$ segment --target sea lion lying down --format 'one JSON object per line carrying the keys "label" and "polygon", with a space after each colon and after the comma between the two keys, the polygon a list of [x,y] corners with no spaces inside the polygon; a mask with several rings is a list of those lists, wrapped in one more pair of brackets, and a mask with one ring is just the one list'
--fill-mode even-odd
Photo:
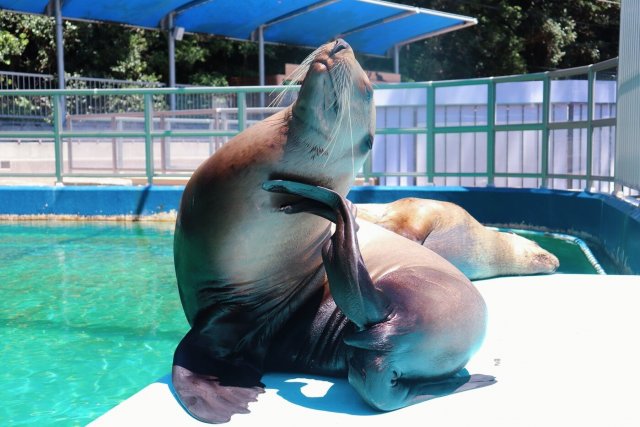
{"label": "sea lion lying down", "polygon": [[541,247],[535,242],[513,233],[496,231],[482,225],[461,207],[452,203],[418,198],[404,198],[388,204],[358,204],[358,218],[365,219],[427,247],[446,259],[453,264],[472,280],[509,275],[528,275],[555,272],[559,265],[558,258]]}
{"label": "sea lion lying down", "polygon": [[176,223],[174,242],[175,269],[182,305],[191,328],[175,350],[172,383],[181,404],[196,418],[211,423],[227,422],[233,414],[248,412],[248,404],[264,391],[260,380],[264,372],[274,370],[347,377],[363,399],[382,411],[399,408],[438,396],[493,384],[493,377],[468,374],[463,368],[482,343],[486,327],[486,306],[472,283],[452,264],[428,248],[362,219],[357,222],[345,197],[372,146],[375,118],[371,85],[346,42],[339,40],[319,47],[301,66],[304,80],[296,103],[238,134],[197,169],[184,190]]}

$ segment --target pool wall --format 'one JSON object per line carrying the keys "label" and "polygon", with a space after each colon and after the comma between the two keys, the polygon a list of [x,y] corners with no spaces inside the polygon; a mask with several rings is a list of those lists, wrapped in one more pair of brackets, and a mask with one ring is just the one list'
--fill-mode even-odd
{"label": "pool wall", "polygon": [[[630,274],[640,274],[640,229],[640,208],[612,196],[585,192],[538,189],[476,188],[452,187],[389,187],[364,186],[353,188],[347,198],[356,203],[386,203],[405,197],[418,197],[453,202],[463,207],[481,222],[487,225],[539,229],[576,235],[597,240],[608,254]],[[29,187],[11,186],[0,188],[0,215],[37,215],[126,216],[141,217],[177,211],[184,186],[91,186]]]}

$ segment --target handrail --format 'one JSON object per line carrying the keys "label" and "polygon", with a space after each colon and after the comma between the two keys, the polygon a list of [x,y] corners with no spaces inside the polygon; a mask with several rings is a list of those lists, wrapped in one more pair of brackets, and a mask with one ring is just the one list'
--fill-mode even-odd
{"label": "handrail", "polygon": [[[406,135],[424,138],[426,160],[423,172],[374,172],[371,158],[366,162],[361,174],[365,179],[391,177],[424,177],[429,184],[434,184],[436,178],[457,177],[485,177],[487,185],[494,185],[496,177],[539,178],[540,186],[545,187],[554,179],[582,180],[585,188],[590,189],[593,181],[614,182],[613,174],[607,175],[593,170],[594,132],[600,129],[615,127],[615,116],[597,118],[594,110],[596,73],[617,67],[618,59],[614,59],[582,67],[538,73],[459,80],[374,84],[375,90],[406,89],[424,90],[426,114],[421,125],[379,127],[375,134],[382,138]],[[50,112],[53,126],[36,130],[0,130],[0,144],[2,139],[53,139],[55,146],[55,178],[59,183],[67,176],[77,176],[63,170],[63,140],[88,138],[113,139],[114,157],[123,138],[141,139],[145,141],[144,168],[149,184],[157,175],[169,176],[173,174],[156,172],[153,159],[154,140],[177,138],[208,138],[217,148],[220,138],[232,136],[246,128],[250,123],[248,115],[273,113],[274,109],[249,106],[247,95],[269,93],[274,95],[288,90],[297,91],[299,86],[200,87],[163,88],[0,90],[0,97],[51,99]],[[479,134],[486,136],[486,171],[455,171],[437,170],[437,139],[454,134]],[[436,116],[442,107],[436,104],[436,93],[439,88],[486,86],[486,103],[479,105],[486,109],[486,119],[480,123],[438,123]],[[524,171],[506,172],[496,170],[496,135],[510,132],[536,132],[540,134],[540,156],[537,172]],[[504,123],[498,120],[498,113],[506,104],[498,102],[496,89],[504,82],[542,82],[542,102],[539,106],[540,118],[534,122]],[[586,164],[583,172],[573,174],[550,170],[550,146],[554,132],[586,131]],[[586,116],[570,117],[564,121],[550,120],[553,113],[551,100],[553,80],[582,75],[587,82]],[[143,102],[139,110],[107,113],[69,114],[63,104],[65,99],[100,96],[123,98],[129,96],[141,98]],[[155,109],[154,100],[172,95],[222,95],[235,97],[235,106],[216,106],[169,111]],[[136,122],[144,121],[144,128],[125,128],[121,125],[107,129],[71,129],[67,124],[75,121],[98,122],[124,120],[137,117]],[[171,119],[191,114],[206,117],[197,123],[213,126],[208,129],[173,129]],[[226,124],[233,127],[216,128],[219,114],[232,114],[232,120],[225,116]],[[0,171],[0,176],[17,176],[10,174]],[[157,129],[158,119],[164,129]]]}

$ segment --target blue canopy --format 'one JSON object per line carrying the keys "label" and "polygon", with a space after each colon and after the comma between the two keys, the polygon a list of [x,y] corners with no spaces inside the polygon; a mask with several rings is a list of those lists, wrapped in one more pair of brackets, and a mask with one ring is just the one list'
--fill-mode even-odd
{"label": "blue canopy", "polygon": [[264,85],[265,77],[264,54],[264,43],[278,43],[314,48],[338,37],[345,38],[356,52],[372,55],[383,55],[393,52],[395,73],[399,73],[399,50],[400,46],[422,39],[476,24],[476,20],[472,18],[378,0],[94,0],[0,0],[0,8],[25,13],[54,15],[56,19],[56,36],[59,88],[64,89],[64,61],[62,31],[62,19],[89,20],[119,23],[139,27],[166,30],[168,35],[169,67],[169,87],[175,87],[175,40],[179,40],[183,31],[221,36],[241,40],[257,40],[259,44],[259,67],[260,85]]}
{"label": "blue canopy", "polygon": [[[242,40],[258,40],[258,30],[262,30],[264,42],[294,45],[314,48],[337,37],[344,37],[358,53],[374,55],[385,55],[394,48],[414,41],[475,24],[477,20],[467,17],[377,0],[141,0],[60,0],[62,19],[106,21],[148,28],[167,29],[172,21],[174,27],[182,27],[186,32],[212,34]],[[54,0],[0,0],[0,8],[21,12],[41,14],[54,14]]]}

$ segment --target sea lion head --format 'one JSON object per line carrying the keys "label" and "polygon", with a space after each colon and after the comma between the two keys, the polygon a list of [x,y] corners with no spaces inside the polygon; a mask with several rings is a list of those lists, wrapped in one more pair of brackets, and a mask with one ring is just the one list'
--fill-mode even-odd
{"label": "sea lion head", "polygon": [[466,381],[464,376],[456,376],[480,346],[485,334],[486,308],[481,298],[469,298],[438,286],[425,286],[425,277],[441,282],[443,278],[430,269],[415,267],[392,272],[383,277],[376,283],[390,303],[391,311],[384,319],[346,336],[345,342],[349,348],[348,365],[349,382],[370,405],[381,410],[392,410],[407,406],[424,395],[427,388],[433,396],[449,394]]}
{"label": "sea lion head", "polygon": [[[320,169],[329,168],[325,173],[332,174],[348,173],[350,185],[372,147],[375,128],[375,111],[372,86],[366,74],[357,61],[349,44],[341,38],[320,47],[307,57],[290,78],[293,82],[305,75],[297,100],[292,106],[288,126],[288,139],[287,150],[299,156],[306,168],[305,175],[309,175],[309,159],[316,161]],[[332,188],[331,182],[320,182],[326,186]]]}
{"label": "sea lion head", "polygon": [[503,233],[513,250],[513,258],[511,268],[511,274],[521,275],[540,274],[547,274],[555,272],[559,266],[559,261],[557,257],[540,246],[537,242],[528,239],[512,232]]}

